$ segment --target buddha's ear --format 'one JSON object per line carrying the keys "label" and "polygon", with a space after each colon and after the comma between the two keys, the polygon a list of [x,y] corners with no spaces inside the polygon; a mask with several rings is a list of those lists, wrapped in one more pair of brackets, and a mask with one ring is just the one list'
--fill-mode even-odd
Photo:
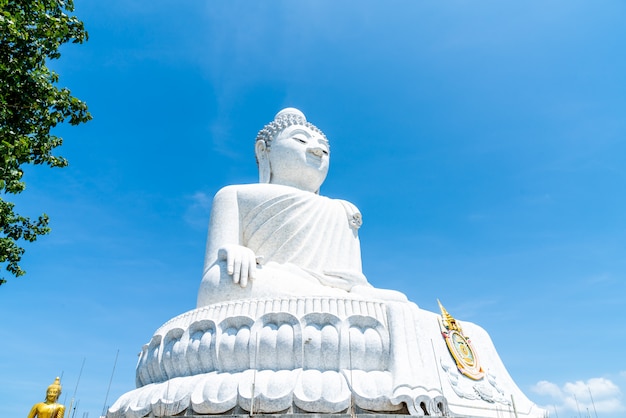
{"label": "buddha's ear", "polygon": [[258,140],[255,144],[255,153],[257,161],[259,172],[259,183],[270,183],[271,174],[271,170],[270,166],[268,153],[269,149],[263,140]]}

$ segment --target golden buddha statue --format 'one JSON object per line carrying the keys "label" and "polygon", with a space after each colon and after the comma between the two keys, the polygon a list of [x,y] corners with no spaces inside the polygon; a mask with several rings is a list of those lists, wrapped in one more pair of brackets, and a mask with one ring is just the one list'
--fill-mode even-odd
{"label": "golden buddha statue", "polygon": [[57,403],[57,401],[61,393],[62,388],[60,382],[60,378],[56,377],[55,382],[48,387],[46,393],[46,399],[44,402],[40,402],[34,405],[28,415],[28,418],[63,418],[65,409],[65,406]]}

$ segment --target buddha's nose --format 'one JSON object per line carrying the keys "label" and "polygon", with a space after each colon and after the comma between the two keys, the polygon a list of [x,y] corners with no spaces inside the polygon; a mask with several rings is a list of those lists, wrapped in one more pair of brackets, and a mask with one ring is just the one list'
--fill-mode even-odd
{"label": "buddha's nose", "polygon": [[323,155],[323,149],[319,147],[311,147],[313,148],[309,148],[309,152],[310,152],[316,156],[318,157],[322,157]]}

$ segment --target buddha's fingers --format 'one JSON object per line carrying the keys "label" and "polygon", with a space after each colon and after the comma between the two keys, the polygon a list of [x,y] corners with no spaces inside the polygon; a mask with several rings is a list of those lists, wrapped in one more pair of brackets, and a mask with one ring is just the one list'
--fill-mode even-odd
{"label": "buddha's fingers", "polygon": [[239,283],[241,287],[246,287],[248,282],[249,275],[250,265],[248,258],[244,255],[242,258],[240,265],[241,266]]}
{"label": "buddha's fingers", "polygon": [[238,254],[238,257],[233,257],[233,272],[232,274],[234,283],[240,283],[242,265],[241,254]]}
{"label": "buddha's fingers", "polygon": [[229,275],[233,275],[234,271],[234,258],[232,252],[225,248],[220,248],[218,251],[218,259],[221,260],[226,260],[227,274]]}
{"label": "buddha's fingers", "polygon": [[257,261],[254,252],[247,247],[236,245],[228,245],[218,249],[218,260],[226,260],[226,266],[227,274],[232,277],[233,283],[238,284],[242,287],[246,287],[249,281],[254,279]]}

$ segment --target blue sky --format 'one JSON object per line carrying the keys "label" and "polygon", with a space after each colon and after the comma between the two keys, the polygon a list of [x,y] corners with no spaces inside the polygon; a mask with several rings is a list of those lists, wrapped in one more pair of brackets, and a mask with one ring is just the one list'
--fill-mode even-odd
{"label": "blue sky", "polygon": [[77,0],[77,13],[91,33],[89,43],[64,47],[62,59],[53,63],[63,84],[88,103],[94,118],[87,126],[58,128],[65,144],[56,152],[70,161],[68,169],[27,168],[27,190],[15,199],[18,210],[33,217],[45,211],[51,218],[53,233],[28,246],[23,265],[29,274],[0,287],[2,338],[0,409],[4,417],[24,416],[58,374],[63,376],[63,403],[77,402],[75,417],[94,418],[123,393],[134,388],[134,369],[139,351],[163,322],[196,306],[212,194],[225,185],[257,181],[253,144],[257,131],[285,106],[299,107],[330,138],[332,148],[331,169],[321,194],[348,200],[359,206],[365,220],[360,232],[365,273],[373,285],[400,290],[425,310],[437,311],[437,297],[456,318],[481,324],[490,334],[510,374],[529,397],[560,418],[585,416],[619,418],[626,412],[626,325],[626,215],[626,4],[621,1],[341,1],[197,1]]}

